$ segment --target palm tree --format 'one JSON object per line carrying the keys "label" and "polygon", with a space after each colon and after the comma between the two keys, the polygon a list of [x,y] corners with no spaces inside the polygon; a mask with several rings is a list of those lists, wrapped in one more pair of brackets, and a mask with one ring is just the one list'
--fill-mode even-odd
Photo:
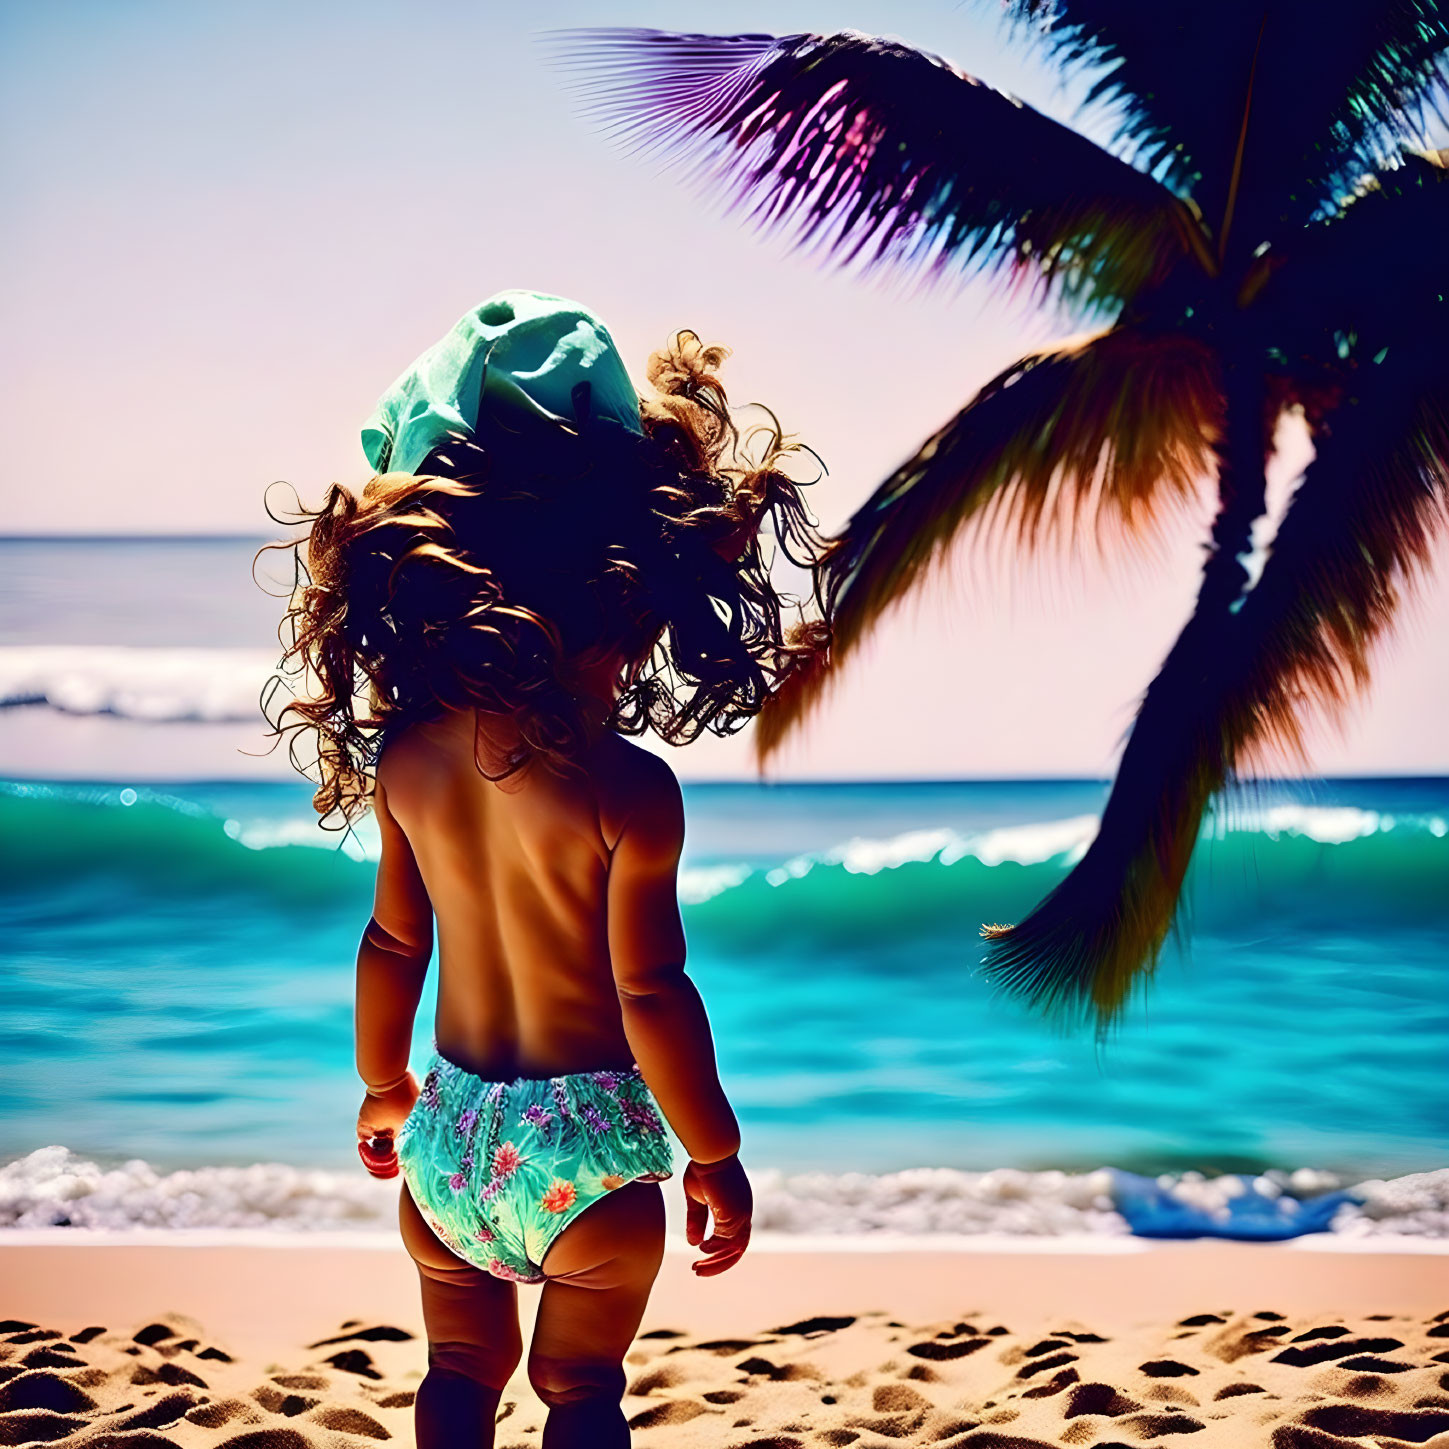
{"label": "palm tree", "polygon": [[[865,34],[709,37],[634,30],[571,31],[563,42],[577,82],[624,142],[693,161],[760,223],[833,260],[938,275],[964,267],[1022,274],[1100,326],[1084,338],[1024,357],[991,382],[877,489],[830,544],[821,575],[835,621],[831,649],[771,704],[758,733],[763,759],[804,716],[884,613],[922,578],[963,530],[1001,527],[1028,544],[1052,523],[1113,522],[1135,531],[1212,477],[1217,501],[1194,611],[1141,700],[1094,843],[1067,877],[1015,927],[984,927],[987,973],[1045,1009],[1109,1023],[1159,957],[1207,807],[1227,782],[1287,753],[1306,760],[1305,728],[1316,709],[1340,707],[1366,683],[1370,649],[1429,556],[1449,493],[1449,152],[1409,152],[1449,80],[1449,7],[1441,0],[1360,0],[1330,9],[1301,0],[1207,6],[1144,0],[1003,0],[1007,11],[1061,62],[1095,72],[1092,98],[1113,108],[1112,152],[931,55]],[[1316,446],[1255,585],[1247,565],[1277,419],[1301,408]]]}

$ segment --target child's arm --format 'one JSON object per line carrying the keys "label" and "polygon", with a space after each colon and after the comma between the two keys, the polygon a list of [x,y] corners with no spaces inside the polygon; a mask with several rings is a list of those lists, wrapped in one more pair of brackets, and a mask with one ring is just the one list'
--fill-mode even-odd
{"label": "child's arm", "polygon": [[356,970],[355,1042],[357,1069],[368,1089],[357,1123],[360,1155],[369,1172],[378,1177],[393,1177],[398,1169],[392,1141],[415,1101],[418,1087],[407,1067],[414,1021],[432,951],[433,918],[431,906],[409,842],[388,810],[381,785],[375,788],[373,805],[382,841],[373,912],[359,947]]}
{"label": "child's arm", "polygon": [[638,794],[612,854],[608,891],[609,944],[626,1037],[649,1087],[692,1160],[683,1183],[691,1204],[687,1225],[690,1243],[702,1243],[707,1208],[715,1215],[714,1235],[702,1245],[709,1256],[694,1267],[705,1275],[722,1271],[739,1258],[748,1243],[752,1205],[748,1181],[737,1157],[740,1140],[738,1124],[719,1081],[712,1038],[703,1002],[684,968],[685,944],[677,897],[677,870],[684,837],[683,799],[672,773],[660,762]]}

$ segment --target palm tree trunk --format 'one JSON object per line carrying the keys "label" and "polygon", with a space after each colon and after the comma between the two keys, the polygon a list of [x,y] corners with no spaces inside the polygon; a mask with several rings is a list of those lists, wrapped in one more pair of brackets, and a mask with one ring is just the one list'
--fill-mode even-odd
{"label": "palm tree trunk", "polygon": [[1232,766],[1228,741],[1215,734],[1213,702],[1221,692],[1234,648],[1236,609],[1244,597],[1249,576],[1243,559],[1250,550],[1252,525],[1265,509],[1265,458],[1263,386],[1260,370],[1250,362],[1226,367],[1224,434],[1217,445],[1219,505],[1195,609],[1146,693],[1129,737],[1096,839],[1075,869],[1023,922],[1009,930],[988,929],[987,972],[1039,1004],[1068,1011],[1090,1008],[1105,1025],[1123,1005],[1139,972],[1153,963],[1170,928],[1205,806]]}
{"label": "palm tree trunk", "polygon": [[1133,756],[1133,745],[1145,735],[1144,748],[1153,749],[1159,729],[1165,736],[1160,745],[1190,733],[1195,713],[1193,701],[1215,679],[1230,637],[1232,618],[1245,593],[1250,576],[1245,561],[1252,548],[1252,527],[1265,510],[1266,477],[1262,379],[1253,368],[1229,367],[1225,381],[1225,433],[1214,449],[1217,458],[1219,508],[1215,517],[1194,612],[1179,635],[1145,697],[1118,774],[1118,783]]}
{"label": "palm tree trunk", "polygon": [[1270,440],[1265,434],[1265,389],[1261,372],[1251,362],[1229,365],[1225,377],[1225,434],[1214,450],[1217,458],[1219,509],[1211,531],[1211,552],[1205,567],[1196,611],[1201,611],[1205,603],[1222,599],[1233,605],[1245,591],[1249,575],[1243,559],[1252,549],[1251,527],[1266,510],[1266,458]]}
{"label": "palm tree trunk", "polygon": [[1099,839],[1116,843],[1124,864],[1140,847],[1144,834],[1166,832],[1173,840],[1169,858],[1161,860],[1175,899],[1208,798],[1220,787],[1231,761],[1223,759],[1221,742],[1202,738],[1205,699],[1217,693],[1233,647],[1233,621],[1250,579],[1245,559],[1251,550],[1253,525],[1265,510],[1266,477],[1262,378],[1256,367],[1240,364],[1226,368],[1224,435],[1216,446],[1219,502],[1195,608],[1146,693],[1123,754],[1103,818]]}

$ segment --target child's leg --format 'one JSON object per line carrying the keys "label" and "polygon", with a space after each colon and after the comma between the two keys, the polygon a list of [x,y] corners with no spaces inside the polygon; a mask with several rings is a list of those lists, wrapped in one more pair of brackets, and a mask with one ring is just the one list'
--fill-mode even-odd
{"label": "child's leg", "polygon": [[664,1234],[663,1200],[657,1183],[632,1183],[591,1206],[563,1232],[547,1253],[543,1267],[550,1280],[544,1285],[529,1355],[529,1379],[549,1410],[541,1449],[628,1449],[630,1435],[620,1407],[625,1381],[622,1361],[635,1336],[662,1257]]}
{"label": "child's leg", "polygon": [[418,1267],[429,1350],[429,1369],[418,1391],[415,1407],[417,1449],[491,1449],[500,1394],[522,1356],[515,1286],[458,1259],[438,1239],[421,1216],[405,1185],[401,1193],[400,1222],[404,1243]]}

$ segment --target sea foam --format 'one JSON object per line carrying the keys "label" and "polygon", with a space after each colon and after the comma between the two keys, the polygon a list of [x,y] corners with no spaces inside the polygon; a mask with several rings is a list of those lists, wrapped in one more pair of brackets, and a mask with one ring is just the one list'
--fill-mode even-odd
{"label": "sea foam", "polygon": [[259,698],[263,684],[274,671],[277,651],[231,648],[179,648],[45,645],[0,647],[0,706],[43,705],[64,713],[82,715],[106,714],[150,722],[255,721],[259,715]]}
{"label": "sea foam", "polygon": [[[35,1151],[0,1168],[0,1228],[181,1229],[272,1229],[289,1232],[388,1229],[395,1220],[396,1185],[349,1173],[271,1163],[161,1171],[138,1159],[105,1167],[57,1145]],[[919,1168],[886,1174],[761,1171],[753,1174],[758,1230],[793,1235],[1003,1235],[1039,1238],[1084,1235],[1126,1236],[1130,1229],[1114,1203],[1114,1174],[1106,1169],[1084,1172]],[[1352,1186],[1359,1202],[1346,1204],[1333,1217],[1332,1232],[1361,1238],[1387,1234],[1449,1239],[1449,1173],[1448,1169]],[[1301,1169],[1265,1173],[1246,1190],[1309,1198],[1351,1186],[1335,1173]],[[1158,1180],[1175,1198],[1208,1210],[1245,1191],[1241,1178],[1188,1174]]]}

